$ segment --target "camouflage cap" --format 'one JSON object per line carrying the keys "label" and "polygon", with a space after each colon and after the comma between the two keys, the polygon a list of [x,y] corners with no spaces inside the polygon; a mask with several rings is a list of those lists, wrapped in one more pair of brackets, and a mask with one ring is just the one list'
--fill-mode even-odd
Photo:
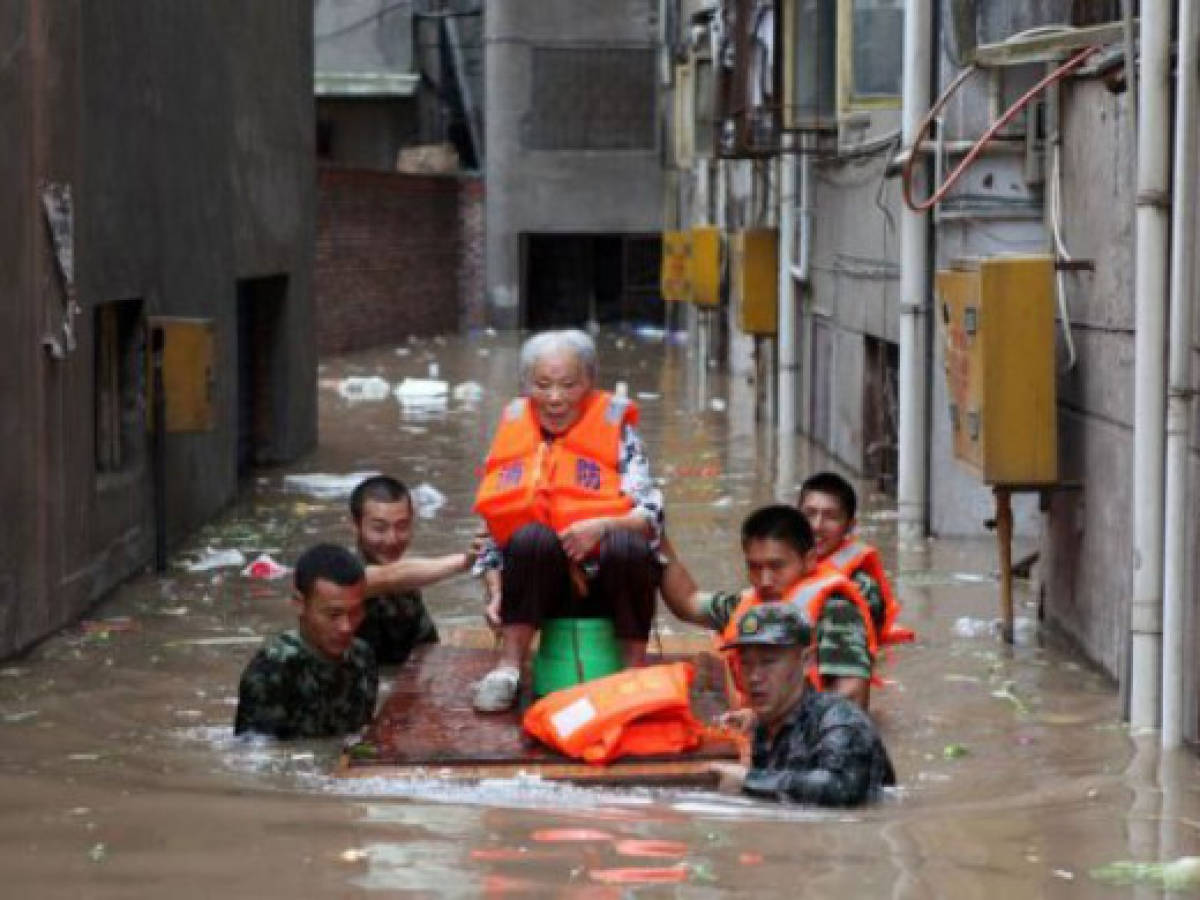
{"label": "camouflage cap", "polygon": [[751,608],[738,619],[735,638],[723,645],[722,650],[751,645],[780,646],[808,645],[812,639],[812,626],[802,611],[791,603],[762,603]]}

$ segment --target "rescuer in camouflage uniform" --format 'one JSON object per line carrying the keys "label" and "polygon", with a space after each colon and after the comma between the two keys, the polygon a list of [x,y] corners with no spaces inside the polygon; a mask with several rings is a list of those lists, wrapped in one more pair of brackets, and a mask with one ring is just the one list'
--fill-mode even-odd
{"label": "rescuer in camouflage uniform", "polygon": [[728,715],[725,723],[753,730],[753,747],[750,767],[729,763],[712,763],[711,770],[720,777],[722,789],[758,797],[832,806],[854,806],[875,798],[883,786],[895,785],[895,773],[885,748],[870,718],[855,704],[836,694],[812,690],[803,674],[812,654],[812,627],[793,604],[765,602],[745,612],[737,623],[736,638],[722,649],[737,649],[751,707]]}
{"label": "rescuer in camouflage uniform", "polygon": [[270,639],[256,654],[241,676],[234,733],[254,732],[284,739],[325,737],[357,731],[373,717],[378,687],[378,673],[373,653],[368,645],[354,637],[363,615],[365,580],[362,564],[346,548],[322,543],[307,550],[297,562],[292,603],[297,613],[297,627]]}
{"label": "rescuer in camouflage uniform", "polygon": [[[801,487],[796,506],[808,520],[813,532],[818,556],[823,560],[829,557],[856,527],[857,497],[851,484],[841,476],[831,472],[820,472],[807,479]],[[879,583],[865,568],[859,567],[848,575],[869,605],[877,631],[884,628],[886,616],[886,605]]]}
{"label": "rescuer in camouflage uniform", "polygon": [[379,665],[401,665],[416,647],[439,642],[438,632],[422,598],[419,588],[469,570],[475,559],[476,549],[435,557],[411,557],[406,554],[413,535],[415,516],[411,495],[403,482],[389,476],[379,475],[367,478],[356,486],[349,499],[350,516],[359,555],[366,566],[366,587],[365,614],[357,636],[371,647]]}
{"label": "rescuer in camouflage uniform", "polygon": [[[772,504],[752,512],[742,524],[741,539],[748,576],[761,601],[779,601],[817,569],[812,531],[803,515],[793,507]],[[853,699],[865,709],[868,704],[873,662],[867,630],[869,624],[849,597],[836,592],[827,598],[816,626],[816,666],[825,690],[835,691]],[[663,540],[663,551],[668,561],[659,589],[666,604],[677,617],[720,633],[727,628],[743,598],[739,592],[701,592],[669,541]]]}

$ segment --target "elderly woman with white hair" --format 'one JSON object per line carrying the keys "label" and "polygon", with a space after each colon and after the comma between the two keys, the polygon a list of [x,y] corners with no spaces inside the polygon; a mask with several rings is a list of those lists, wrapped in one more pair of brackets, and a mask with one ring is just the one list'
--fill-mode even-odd
{"label": "elderly woman with white hair", "polygon": [[485,519],[493,545],[481,558],[489,594],[488,618],[500,628],[498,665],[479,683],[473,707],[485,713],[506,710],[514,704],[533,637],[545,620],[562,617],[611,619],[626,665],[643,664],[660,572],[655,552],[664,525],[662,494],[653,484],[644,447],[635,429],[638,413],[631,400],[596,389],[596,348],[590,336],[577,330],[539,332],[524,343],[520,358],[521,395],[505,408],[486,461],[474,508]]}

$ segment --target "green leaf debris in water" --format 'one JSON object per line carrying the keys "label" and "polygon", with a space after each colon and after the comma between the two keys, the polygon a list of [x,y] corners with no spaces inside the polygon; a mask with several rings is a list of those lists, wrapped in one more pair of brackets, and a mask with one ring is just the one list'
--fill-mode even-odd
{"label": "green leaf debris in water", "polygon": [[967,747],[959,743],[952,743],[945,746],[943,750],[943,758],[947,760],[952,760],[962,758],[968,755],[969,751]]}
{"label": "green leaf debris in water", "polygon": [[1178,891],[1184,890],[1193,891],[1200,890],[1200,857],[1180,857],[1168,863],[1142,863],[1130,861],[1116,861],[1091,870],[1089,874],[1095,880],[1103,883],[1120,886],[1143,885]]}
{"label": "green leaf debris in water", "polygon": [[993,698],[1006,700],[1012,703],[1018,715],[1025,716],[1029,714],[1030,710],[1028,703],[1016,694],[1013,690],[1013,681],[1007,681],[998,689],[990,693]]}

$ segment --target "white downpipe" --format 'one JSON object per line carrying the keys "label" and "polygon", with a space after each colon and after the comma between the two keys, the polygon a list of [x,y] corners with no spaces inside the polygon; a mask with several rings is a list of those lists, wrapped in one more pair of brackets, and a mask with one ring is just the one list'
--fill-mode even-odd
{"label": "white downpipe", "polygon": [[[925,394],[927,377],[924,317],[927,311],[927,265],[929,251],[926,214],[905,208],[901,212],[901,253],[899,351],[898,498],[899,536],[902,541],[924,538],[928,520],[926,463],[928,456],[928,436]],[[904,37],[902,139],[904,147],[913,148],[921,120],[930,108],[932,0],[910,0],[906,7]],[[921,167],[917,167],[915,180],[918,195],[924,188]]]}
{"label": "white downpipe", "polygon": [[1162,746],[1168,750],[1182,745],[1184,726],[1184,611],[1188,592],[1189,444],[1191,428],[1193,297],[1196,186],[1195,171],[1197,112],[1197,13],[1195,0],[1180,0],[1178,7],[1178,46],[1176,98],[1170,294],[1169,387],[1167,402],[1164,581],[1163,585]]}
{"label": "white downpipe", "polygon": [[1141,22],[1141,62],[1138,92],[1136,234],[1134,435],[1133,502],[1133,590],[1130,609],[1130,724],[1135,728],[1156,728],[1160,712],[1160,675],[1162,624],[1165,416],[1165,330],[1168,267],[1169,97],[1171,3],[1144,3]]}
{"label": "white downpipe", "polygon": [[790,434],[795,431],[796,423],[797,317],[795,282],[792,273],[793,253],[795,245],[796,203],[796,169],[794,157],[784,152],[779,158],[780,173],[779,184],[778,334],[777,379],[777,427],[780,434]]}
{"label": "white downpipe", "polygon": [[799,189],[799,259],[793,271],[797,280],[804,286],[808,285],[811,272],[814,208],[812,191],[813,179],[813,158],[805,147],[800,156]]}

